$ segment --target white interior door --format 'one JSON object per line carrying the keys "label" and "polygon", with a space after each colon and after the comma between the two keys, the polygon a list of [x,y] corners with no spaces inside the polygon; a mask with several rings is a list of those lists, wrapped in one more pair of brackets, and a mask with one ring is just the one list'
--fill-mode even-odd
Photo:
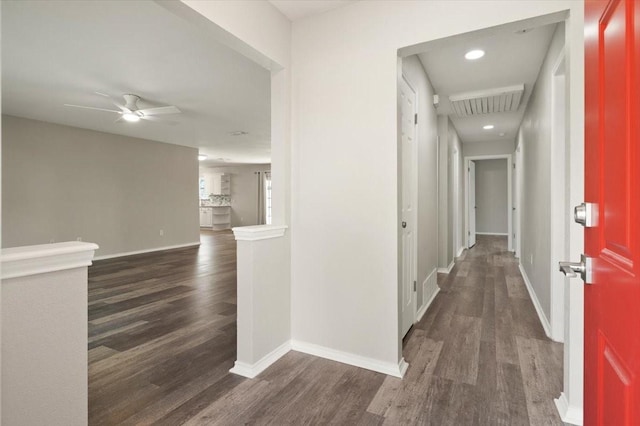
{"label": "white interior door", "polygon": [[468,201],[469,223],[468,246],[469,248],[473,247],[476,243],[476,208],[476,188],[475,165],[475,161],[470,160],[468,174],[469,178],[468,187],[469,200]]}
{"label": "white interior door", "polygon": [[403,77],[400,81],[399,94],[399,100],[401,111],[401,148],[402,158],[401,187],[401,258],[402,316],[402,336],[406,335],[415,320],[416,310],[416,277],[417,273],[416,256],[416,234],[415,236],[417,165],[416,126],[415,120],[416,108],[416,94]]}

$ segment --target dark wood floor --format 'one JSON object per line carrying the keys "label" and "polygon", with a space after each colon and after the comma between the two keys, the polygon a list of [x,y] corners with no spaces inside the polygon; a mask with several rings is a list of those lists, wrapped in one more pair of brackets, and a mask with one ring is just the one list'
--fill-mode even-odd
{"label": "dark wood floor", "polygon": [[235,359],[236,280],[235,267],[235,242],[230,232],[202,232],[202,247],[95,262],[89,272],[89,424],[94,425],[144,424],[165,425],[196,424],[204,425],[271,424],[401,425],[410,424],[441,425],[532,425],[561,424],[552,401],[561,392],[562,346],[546,339],[512,255],[505,251],[506,239],[480,236],[477,245],[458,260],[451,274],[437,277],[442,290],[427,313],[405,339],[404,356],[411,365],[403,380],[292,351],[252,381],[228,373]]}

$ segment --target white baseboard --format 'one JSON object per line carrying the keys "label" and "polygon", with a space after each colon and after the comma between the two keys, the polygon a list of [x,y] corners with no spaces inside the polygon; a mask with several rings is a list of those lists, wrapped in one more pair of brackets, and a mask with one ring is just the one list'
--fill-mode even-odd
{"label": "white baseboard", "polygon": [[183,244],[154,248],[128,252],[110,254],[106,255],[98,256],[94,257],[93,260],[103,260],[121,257],[134,255],[174,249],[190,247],[194,246],[198,246],[201,244],[199,240],[198,242],[192,242]]}
{"label": "white baseboard", "polygon": [[231,373],[250,378],[254,378],[263,371],[287,353],[291,350],[291,341],[287,341],[252,365],[236,360],[233,368],[229,370]]}
{"label": "white baseboard", "polygon": [[565,394],[563,391],[558,398],[554,400],[556,406],[562,421],[565,424],[580,426],[584,425],[583,424],[583,411],[581,407],[571,406],[569,404]]}
{"label": "white baseboard", "polygon": [[439,273],[449,274],[451,271],[456,261],[452,260],[448,267],[444,268],[438,268],[437,271]]}
{"label": "white baseboard", "polygon": [[523,267],[521,261],[518,266],[533,304],[544,329],[546,335],[551,339],[551,327],[549,321],[546,316],[541,306],[536,294],[530,281]]}
{"label": "white baseboard", "polygon": [[481,235],[498,236],[508,236],[508,233],[500,233],[482,232],[476,232],[476,235]]}
{"label": "white baseboard", "polygon": [[292,350],[339,362],[350,365],[382,373],[391,376],[403,378],[408,366],[403,357],[398,364],[388,363],[354,354],[328,348],[314,344],[295,340],[291,340],[291,346]]}
{"label": "white baseboard", "polygon": [[460,257],[465,249],[465,248],[466,247],[462,246],[458,249],[457,256],[455,257]]}
{"label": "white baseboard", "polygon": [[417,313],[416,322],[419,322],[423,317],[437,295],[440,291],[440,288],[436,286],[436,289],[429,300],[424,304],[423,305]]}

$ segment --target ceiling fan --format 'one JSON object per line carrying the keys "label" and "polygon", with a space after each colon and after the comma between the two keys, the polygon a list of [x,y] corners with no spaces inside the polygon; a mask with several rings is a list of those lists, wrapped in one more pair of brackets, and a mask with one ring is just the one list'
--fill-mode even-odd
{"label": "ceiling fan", "polygon": [[175,114],[181,113],[181,110],[174,105],[140,109],[137,104],[141,97],[134,94],[123,94],[124,105],[117,102],[109,95],[99,92],[94,92],[99,95],[108,98],[119,110],[94,107],[70,104],[64,104],[65,106],[79,108],[95,110],[115,113],[120,115],[116,121],[124,120],[130,122],[137,122],[142,119],[145,120],[155,121],[159,120],[156,115]]}

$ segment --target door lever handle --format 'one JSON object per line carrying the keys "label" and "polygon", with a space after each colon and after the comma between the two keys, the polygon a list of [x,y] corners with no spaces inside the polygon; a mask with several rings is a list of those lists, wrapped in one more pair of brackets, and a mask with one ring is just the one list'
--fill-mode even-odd
{"label": "door lever handle", "polygon": [[592,284],[591,275],[591,258],[586,257],[584,254],[581,254],[581,262],[565,262],[563,261],[559,262],[559,269],[566,277],[572,278],[577,277],[578,273],[585,284]]}

